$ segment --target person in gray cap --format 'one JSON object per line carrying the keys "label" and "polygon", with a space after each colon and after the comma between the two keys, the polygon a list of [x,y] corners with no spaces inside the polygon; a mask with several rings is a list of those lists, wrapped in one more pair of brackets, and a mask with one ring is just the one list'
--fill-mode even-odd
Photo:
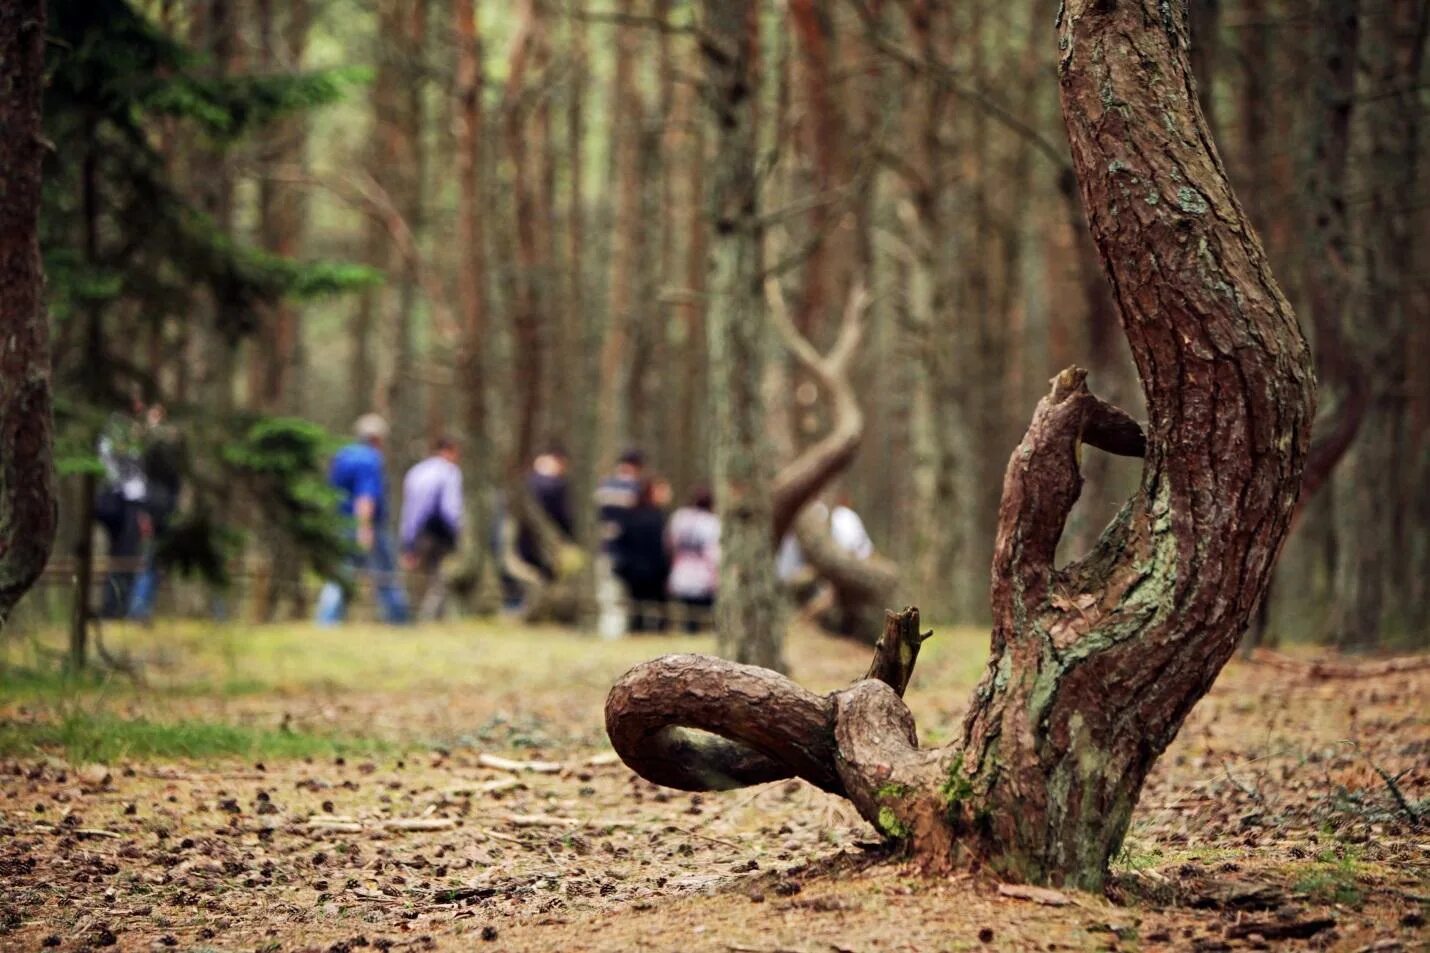
{"label": "person in gray cap", "polygon": [[[356,440],[339,450],[329,466],[329,484],[339,493],[339,513],[352,520],[355,551],[347,566],[354,576],[365,573],[371,578],[382,619],[389,624],[404,624],[409,621],[407,596],[398,578],[391,541],[386,532],[386,496],[382,448],[390,430],[386,422],[379,414],[369,413],[359,418],[355,426]],[[328,580],[318,599],[317,620],[322,626],[340,623],[345,615],[347,588],[339,580]]]}

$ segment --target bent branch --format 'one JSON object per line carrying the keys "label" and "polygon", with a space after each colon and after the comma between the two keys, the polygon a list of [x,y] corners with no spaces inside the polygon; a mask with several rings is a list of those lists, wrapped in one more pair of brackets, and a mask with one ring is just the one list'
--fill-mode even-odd
{"label": "bent branch", "polygon": [[[687,791],[723,790],[798,776],[831,793],[846,794],[837,764],[835,742],[835,708],[833,697],[813,694],[786,677],[766,669],[702,655],[667,655],[631,668],[611,689],[605,707],[606,730],[618,755],[635,772],[651,782]],[[889,614],[864,684],[883,683],[896,699],[908,684],[922,643],[931,633],[920,633],[918,610],[912,608]]]}
{"label": "bent branch", "polygon": [[826,393],[830,401],[832,422],[829,433],[806,449],[776,474],[772,487],[772,535],[777,544],[789,530],[802,508],[836,475],[846,468],[857,450],[863,436],[864,418],[848,375],[849,367],[862,339],[864,318],[870,299],[864,284],[858,283],[852,288],[844,310],[838,337],[828,353],[822,356],[792,323],[777,281],[772,278],[766,280],[766,293],[772,320],[789,350]]}

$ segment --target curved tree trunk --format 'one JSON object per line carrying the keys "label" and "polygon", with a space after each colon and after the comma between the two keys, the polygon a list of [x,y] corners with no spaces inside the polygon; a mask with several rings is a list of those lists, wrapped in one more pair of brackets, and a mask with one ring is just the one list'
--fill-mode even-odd
{"label": "curved tree trunk", "polygon": [[818,504],[805,507],[795,520],[793,531],[806,562],[829,587],[826,593],[816,595],[806,610],[822,628],[833,633],[850,636],[873,644],[880,633],[886,606],[897,604],[901,570],[896,563],[877,553],[862,559],[843,549],[831,535],[828,509]]}
{"label": "curved tree trunk", "polygon": [[862,560],[843,550],[831,536],[827,508],[810,504],[823,488],[848,468],[864,437],[865,419],[850,379],[850,365],[863,340],[864,317],[870,301],[863,283],[857,281],[850,290],[837,340],[826,355],[820,355],[791,319],[776,278],[765,281],[771,319],[800,366],[817,382],[829,401],[831,423],[827,434],[801,452],[775,475],[772,487],[772,536],[777,545],[788,532],[793,532],[808,565],[830,587],[805,609],[826,630],[874,642],[879,633],[885,607],[894,604],[900,573],[898,565],[880,556]]}
{"label": "curved tree trunk", "polygon": [[39,575],[48,559],[56,528],[56,488],[52,457],[52,419],[48,328],[42,303],[43,283],[37,233],[43,147],[40,104],[44,78],[44,4],[36,0],[7,4],[0,13],[0,124],[0,181],[5,185],[0,200],[0,341],[0,430],[0,592],[0,625]]}
{"label": "curved tree trunk", "polygon": [[850,365],[863,340],[864,316],[870,300],[862,283],[854,286],[847,301],[838,338],[827,355],[820,355],[791,319],[776,280],[771,277],[765,284],[771,319],[798,363],[817,383],[829,400],[831,424],[827,434],[801,452],[775,475],[771,489],[771,538],[777,544],[793,526],[798,515],[831,480],[847,468],[863,439],[865,420],[849,377]]}
{"label": "curved tree trunk", "polygon": [[[746,691],[747,669],[670,658],[634,668],[612,689],[605,716],[615,748],[632,766],[668,784],[677,760],[688,759],[684,782],[745,756],[760,759],[740,773],[710,771],[712,783],[768,777],[776,767],[847,796],[886,836],[902,842],[931,871],[979,860],[1007,878],[1098,888],[1121,842],[1147,773],[1231,654],[1263,591],[1290,522],[1308,449],[1315,383],[1308,348],[1229,183],[1196,100],[1188,59],[1185,0],[1069,0],[1059,18],[1061,99],[1083,200],[1146,394],[1150,418],[1145,434],[1129,417],[1089,393],[1081,370],[1072,368],[1056,377],[1006,470],[994,556],[992,653],[958,742],[921,751],[898,687],[876,677],[822,699],[772,675]],[[1145,458],[1142,485],[1087,558],[1059,571],[1053,553],[1080,490],[1082,444]],[[886,656],[891,641],[917,641],[916,621],[895,619],[876,654]],[[703,728],[725,740],[672,747],[682,728]],[[664,683],[692,685],[691,691],[660,694]]]}

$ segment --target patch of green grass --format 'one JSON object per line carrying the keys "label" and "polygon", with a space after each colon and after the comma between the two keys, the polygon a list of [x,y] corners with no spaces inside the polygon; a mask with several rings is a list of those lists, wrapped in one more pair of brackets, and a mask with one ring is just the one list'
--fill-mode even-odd
{"label": "patch of green grass", "polygon": [[213,758],[238,757],[268,760],[377,753],[390,749],[388,744],[372,739],[329,736],[191,720],[165,722],[123,718],[105,713],[71,711],[54,721],[0,722],[0,756],[32,755],[40,751],[61,754],[73,763],[90,762],[110,763],[122,759]]}
{"label": "patch of green grass", "polygon": [[1165,856],[1160,848],[1140,843],[1128,838],[1124,842],[1111,864],[1114,869],[1129,872],[1140,872],[1154,869],[1166,862]]}
{"label": "patch of green grass", "polygon": [[[104,671],[98,667],[76,674],[59,664],[46,667],[0,666],[0,700],[17,701],[66,700],[85,695],[113,695],[136,694],[148,687],[123,674]],[[263,693],[273,688],[267,681],[250,676],[235,676],[225,678],[203,679],[177,684],[163,685],[162,694],[178,697],[213,697],[232,698]]]}
{"label": "patch of green grass", "polygon": [[1361,884],[1363,873],[1358,850],[1350,848],[1323,851],[1309,864],[1299,867],[1294,885],[1296,891],[1307,895],[1315,901],[1359,908],[1365,896]]}

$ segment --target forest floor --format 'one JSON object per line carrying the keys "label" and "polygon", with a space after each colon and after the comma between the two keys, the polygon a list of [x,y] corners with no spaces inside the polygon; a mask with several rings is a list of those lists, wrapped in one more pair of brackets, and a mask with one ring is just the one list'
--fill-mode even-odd
{"label": "forest floor", "polygon": [[[979,874],[927,880],[886,851],[847,804],[797,781],[704,796],[661,790],[636,778],[608,752],[600,718],[605,689],[629,665],[668,651],[709,651],[709,638],[665,636],[604,642],[568,632],[486,623],[415,629],[179,626],[105,633],[108,650],[142,666],[143,684],[119,675],[77,687],[34,674],[33,660],[51,651],[44,639],[5,645],[0,677],[0,949],[245,950],[623,950],[834,953],[964,950],[1208,950],[1290,948],[1383,951],[1430,949],[1430,705],[1430,671],[1334,680],[1257,663],[1232,662],[1151,775],[1107,895],[1009,891]],[[951,737],[986,654],[985,632],[945,628],[926,647],[908,697],[926,744]],[[864,672],[867,648],[799,630],[789,645],[795,678],[823,692]]]}

